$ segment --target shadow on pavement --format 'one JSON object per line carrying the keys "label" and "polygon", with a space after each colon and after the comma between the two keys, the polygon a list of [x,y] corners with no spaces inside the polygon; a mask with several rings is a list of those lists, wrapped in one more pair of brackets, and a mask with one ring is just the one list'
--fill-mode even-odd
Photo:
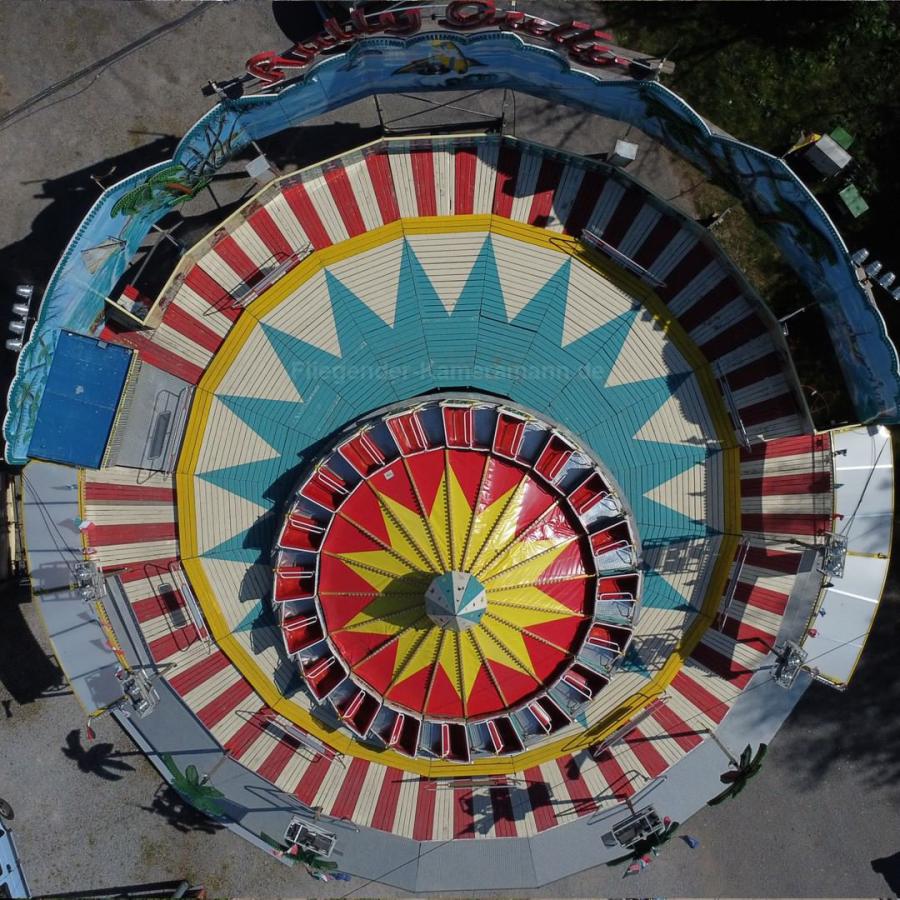
{"label": "shadow on pavement", "polygon": [[[96,744],[87,749],[82,746],[80,733],[79,729],[73,729],[66,736],[66,746],[62,748],[63,755],[77,763],[79,771],[95,775],[107,781],[116,781],[121,780],[123,771],[134,771],[134,767],[118,758],[124,754],[113,752],[113,745],[109,743],[102,743]],[[136,753],[132,755],[143,755]]]}
{"label": "shadow on pavement", "polygon": [[[62,175],[51,173],[45,178],[37,180],[35,196],[50,201],[33,220],[29,233],[20,240],[0,249],[0,296],[12,297],[17,283],[35,284],[37,296],[42,296],[57,263],[79,224],[103,191],[90,177],[97,176],[106,187],[146,167],[170,158],[178,142],[175,136],[164,135],[139,148],[95,162],[84,168]],[[0,383],[9,384],[17,359],[13,353],[0,354]],[[5,415],[6,397],[4,392],[0,414]]]}
{"label": "shadow on pavement", "polygon": [[[900,580],[895,572],[889,575],[884,594],[858,667],[847,690],[842,693],[815,683],[804,695],[779,738],[779,744],[796,744],[793,756],[795,770],[808,785],[817,784],[828,776],[832,766],[848,761],[873,786],[890,786],[895,789],[900,803],[900,754],[896,751],[900,743],[900,680],[897,676],[900,639]],[[896,560],[900,551],[900,529],[895,527],[892,556]],[[895,470],[897,465],[895,446]]]}
{"label": "shadow on pavement", "polygon": [[92,890],[81,890],[65,893],[55,893],[51,896],[56,900],[79,900],[83,898],[98,898],[105,900],[112,897],[119,898],[140,898],[144,900],[148,898],[196,897],[201,896],[202,886],[192,886],[183,880],[168,881],[123,885],[99,888]]}
{"label": "shadow on pavement", "polygon": [[0,588],[0,681],[13,700],[2,702],[3,712],[0,716],[0,720],[13,717],[12,703],[21,706],[47,696],[69,693],[63,673],[52,658],[47,655],[33,634],[22,612],[22,604],[28,600],[28,586],[18,584],[16,580],[10,580]]}
{"label": "shadow on pavement", "polygon": [[874,872],[883,876],[890,890],[893,895],[900,895],[900,850],[898,852],[888,857],[872,860],[871,865]]}
{"label": "shadow on pavement", "polygon": [[150,806],[141,806],[142,809],[160,816],[176,830],[182,833],[198,832],[213,834],[223,829],[223,825],[210,819],[185,802],[178,793],[167,784],[162,784],[156,791]]}
{"label": "shadow on pavement", "polygon": [[96,176],[104,186],[108,186],[144,168],[171,158],[177,143],[176,136],[163,135],[136,149],[94,162],[85,167],[66,174],[48,173],[48,177],[33,182],[37,187],[33,196],[51,201],[33,219],[30,232],[20,240],[0,249],[0,287],[8,287],[19,281],[28,281],[43,286],[48,282],[54,268],[77,227],[102,192],[101,187],[90,176]]}
{"label": "shadow on pavement", "polygon": [[[301,42],[311,38],[323,29],[322,4],[308,3],[297,3],[292,0],[272,0],[272,12],[275,23],[289,41],[296,42]],[[334,16],[335,12],[329,9],[327,13]]]}
{"label": "shadow on pavement", "polygon": [[259,143],[270,160],[281,169],[302,168],[380,138],[383,134],[380,125],[363,126],[353,122],[336,122],[323,125],[302,126],[285,130],[268,138],[260,139]]}

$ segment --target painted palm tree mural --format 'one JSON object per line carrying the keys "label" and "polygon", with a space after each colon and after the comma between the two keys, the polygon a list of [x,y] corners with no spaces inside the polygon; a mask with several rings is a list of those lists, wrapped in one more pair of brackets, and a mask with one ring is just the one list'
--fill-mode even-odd
{"label": "painted palm tree mural", "polygon": [[205,177],[193,181],[185,167],[180,164],[173,164],[149,176],[146,180],[124,194],[114,204],[111,211],[111,216],[132,215],[142,212],[165,207],[174,208],[190,200],[211,181],[211,177]]}
{"label": "painted palm tree mural", "polygon": [[163,754],[160,758],[173,777],[171,785],[183,799],[199,811],[212,818],[220,817],[223,813],[220,801],[225,796],[222,792],[210,785],[203,782],[199,775],[197,768],[192,764],[183,772],[178,768],[170,754]]}
{"label": "painted palm tree mural", "polygon": [[734,798],[743,791],[748,781],[760,772],[762,762],[767,752],[767,744],[761,743],[758,748],[755,755],[753,755],[751,746],[747,745],[742,753],[735,769],[731,769],[725,772],[720,777],[720,781],[728,787],[708,802],[710,806],[717,805],[729,798]]}
{"label": "painted palm tree mural", "polygon": [[192,199],[211,182],[216,172],[239,148],[241,142],[236,134],[238,120],[234,117],[223,115],[208,123],[188,140],[178,153],[179,161],[166,166],[150,175],[145,180],[123,194],[111,208],[111,216],[132,215],[166,209],[170,210],[182,205]]}

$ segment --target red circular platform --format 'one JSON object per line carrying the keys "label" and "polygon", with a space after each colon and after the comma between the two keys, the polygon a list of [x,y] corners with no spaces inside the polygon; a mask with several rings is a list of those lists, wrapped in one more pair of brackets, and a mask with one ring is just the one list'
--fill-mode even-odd
{"label": "red circular platform", "polygon": [[[480,451],[434,448],[413,457],[397,459],[359,483],[335,515],[321,549],[318,595],[332,644],[356,678],[390,703],[432,718],[462,718],[488,716],[518,705],[542,688],[566,667],[582,643],[593,606],[595,571],[586,531],[559,496],[517,463]],[[489,604],[483,618],[470,632],[456,633],[436,625],[426,613],[423,596],[434,576],[454,570],[472,574],[484,585]]]}
{"label": "red circular platform", "polygon": [[507,714],[535,702],[550,716],[569,714],[606,685],[609,673],[601,652],[610,635],[594,622],[599,606],[609,606],[608,599],[635,595],[633,528],[605,473],[567,436],[530,414],[488,401],[431,401],[371,419],[327,453],[301,485],[278,539],[275,592],[288,651],[296,655],[308,687],[317,699],[328,699],[352,729],[362,735],[389,710],[421,720],[479,722]]}

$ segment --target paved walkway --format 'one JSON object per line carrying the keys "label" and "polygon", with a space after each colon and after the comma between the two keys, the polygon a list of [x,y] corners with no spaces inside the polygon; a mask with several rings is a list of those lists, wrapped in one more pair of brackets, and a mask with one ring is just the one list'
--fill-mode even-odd
{"label": "paved walkway", "polygon": [[[626,808],[621,808],[554,828],[533,838],[477,841],[417,842],[375,830],[332,821],[317,823],[336,832],[339,842],[335,857],[343,871],[413,892],[443,890],[523,889],[538,887],[621,856],[623,850],[604,847],[601,836],[630,814]],[[237,822],[237,833],[259,845],[254,834],[282,835],[292,815],[313,816],[293,798],[286,795],[241,766],[227,760],[219,765],[210,783],[226,794],[225,812]],[[661,814],[683,822],[704,806],[706,799],[721,790],[718,775],[729,767],[726,755],[709,740],[690,753],[662,779],[632,799],[635,810],[651,804]],[[768,743],[810,683],[803,675],[789,692],[776,686],[767,672],[759,672],[726,719],[717,736],[738,755],[746,744]],[[162,702],[154,715],[143,721],[132,720],[121,722],[138,744],[148,748],[151,741],[158,752],[172,752],[181,768],[194,763],[202,774],[217,766],[221,757],[205,733],[167,688],[162,688]]]}

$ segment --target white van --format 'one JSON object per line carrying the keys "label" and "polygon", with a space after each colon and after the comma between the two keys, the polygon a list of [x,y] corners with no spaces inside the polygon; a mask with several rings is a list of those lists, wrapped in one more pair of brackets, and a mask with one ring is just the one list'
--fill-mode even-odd
{"label": "white van", "polygon": [[6,821],[13,819],[13,810],[6,801],[0,799],[0,898],[27,898],[31,896],[11,832]]}

